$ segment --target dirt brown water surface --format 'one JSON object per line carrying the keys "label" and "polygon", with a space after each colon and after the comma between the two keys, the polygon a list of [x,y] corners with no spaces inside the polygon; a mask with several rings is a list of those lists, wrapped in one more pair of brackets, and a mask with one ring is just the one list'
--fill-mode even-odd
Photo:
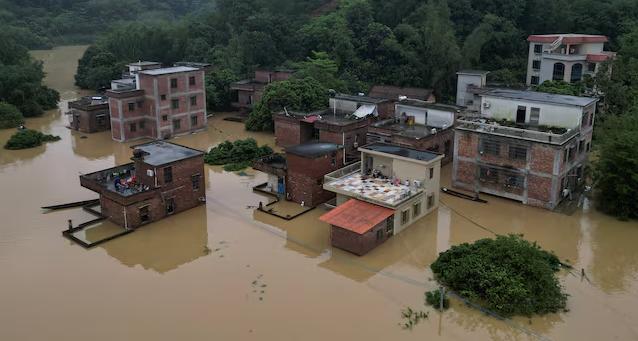
{"label": "dirt brown water surface", "polygon": [[[254,211],[254,206],[269,199],[251,191],[251,187],[266,180],[260,172],[229,173],[207,165],[207,205],[182,213],[87,251],[60,236],[68,218],[80,222],[92,218],[78,209],[44,214],[39,206],[96,198],[95,194],[79,186],[78,175],[128,162],[130,145],[113,142],[108,132],[88,135],[86,139],[66,128],[67,118],[57,109],[40,118],[27,120],[27,126],[62,136],[63,140],[26,151],[0,150],[0,340],[359,340],[489,340],[638,340],[638,225],[634,222],[620,222],[593,210],[588,205],[570,217],[491,197],[487,205],[443,195],[441,208],[364,257],[357,257],[330,247],[328,226],[316,220],[324,212],[318,208],[290,222]],[[559,276],[569,295],[568,312],[540,317],[497,320],[452,298],[451,309],[441,315],[423,306],[423,292],[437,287],[428,268],[438,253],[456,244],[491,236],[495,233],[519,233],[557,254],[576,268],[573,272],[562,271]],[[63,47],[48,51],[36,51],[33,55],[44,60],[48,84],[62,91],[63,102],[81,95],[72,83],[76,62],[85,47]],[[208,131],[175,139],[177,143],[204,149],[224,140],[252,136],[262,143],[274,144],[271,134],[247,134],[240,124],[224,121],[220,113],[210,122]],[[400,329],[400,311],[407,306],[430,312],[429,318],[410,331]],[[109,222],[87,231],[85,237],[91,239],[114,228]],[[14,130],[0,130],[0,144],[4,144]],[[449,168],[445,169],[443,183],[449,183]],[[580,278],[581,268],[585,270],[586,278]]]}

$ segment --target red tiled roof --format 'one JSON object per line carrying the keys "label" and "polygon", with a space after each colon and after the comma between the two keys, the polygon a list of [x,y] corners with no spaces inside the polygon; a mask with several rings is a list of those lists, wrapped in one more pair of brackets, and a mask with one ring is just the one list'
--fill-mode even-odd
{"label": "red tiled roof", "polygon": [[[608,37],[601,35],[563,35],[563,44],[569,45],[573,44],[594,43],[604,43],[608,41]],[[552,43],[561,36],[559,35],[530,35],[527,40],[530,42],[545,43]]]}
{"label": "red tiled roof", "polygon": [[588,54],[586,59],[588,63],[589,62],[602,62],[608,60],[610,57],[610,55],[606,54]]}
{"label": "red tiled roof", "polygon": [[358,200],[354,199],[350,199],[345,203],[337,207],[320,217],[320,220],[335,226],[360,234],[364,234],[383,221],[394,214],[393,210]]}

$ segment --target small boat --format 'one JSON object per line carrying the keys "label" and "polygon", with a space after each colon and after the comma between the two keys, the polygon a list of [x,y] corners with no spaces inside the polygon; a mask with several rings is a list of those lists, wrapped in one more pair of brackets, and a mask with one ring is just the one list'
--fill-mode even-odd
{"label": "small boat", "polygon": [[99,204],[99,199],[92,199],[94,200],[90,200],[75,202],[63,204],[40,207],[43,209],[48,210],[58,210],[71,208],[87,206],[91,205],[91,206]]}
{"label": "small boat", "polygon": [[444,187],[442,187],[441,190],[443,192],[450,195],[465,199],[481,203],[487,203],[487,201],[478,197],[478,193],[474,196],[473,196]]}

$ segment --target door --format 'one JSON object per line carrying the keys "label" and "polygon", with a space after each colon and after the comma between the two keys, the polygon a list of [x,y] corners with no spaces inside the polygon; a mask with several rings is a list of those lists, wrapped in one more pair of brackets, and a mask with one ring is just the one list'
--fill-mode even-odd
{"label": "door", "polygon": [[284,179],[283,177],[279,177],[278,180],[278,185],[277,190],[278,194],[283,195],[285,192],[285,186]]}
{"label": "door", "polygon": [[526,120],[526,107],[522,106],[519,106],[517,111],[516,122],[518,124],[524,124]]}
{"label": "door", "polygon": [[166,214],[168,214],[169,215],[174,213],[175,211],[175,202],[174,198],[170,198],[166,200]]}

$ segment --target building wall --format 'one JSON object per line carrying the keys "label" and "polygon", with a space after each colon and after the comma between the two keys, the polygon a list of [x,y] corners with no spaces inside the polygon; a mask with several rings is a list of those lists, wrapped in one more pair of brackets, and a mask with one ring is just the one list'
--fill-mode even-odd
{"label": "building wall", "polygon": [[[514,100],[483,95],[482,97],[482,108],[481,112],[482,116],[498,119],[505,119],[516,122],[518,106],[526,106],[526,118],[525,122],[529,124],[530,118],[531,108],[540,108],[539,125],[543,125],[570,128],[580,127],[583,109],[584,108],[575,106],[554,105],[552,104],[519,100]],[[485,107],[487,102],[489,107]]]}
{"label": "building wall", "polygon": [[275,134],[275,141],[276,145],[285,148],[307,142],[313,140],[314,130],[313,124],[301,121],[297,118],[293,117],[289,117],[282,115],[273,115]]}
{"label": "building wall", "polygon": [[323,189],[323,177],[327,174],[343,167],[343,149],[339,149],[334,155],[326,155],[315,158],[306,158],[291,154],[286,154],[288,171],[286,182],[286,190],[290,200],[299,203],[304,202],[304,206],[314,207],[335,197],[334,193]]}
{"label": "building wall", "polygon": [[323,142],[330,142],[344,146],[347,155],[358,155],[358,147],[367,144],[367,133],[369,124],[369,120],[361,120],[344,126],[334,125],[322,122],[316,122],[315,125],[319,130],[319,140]]}
{"label": "building wall", "polygon": [[[370,251],[383,243],[392,236],[392,233],[386,233],[386,221],[383,221],[374,227],[369,231],[362,235],[336,226],[331,226],[331,244],[335,247],[355,254],[359,256],[364,255]],[[377,231],[380,231],[380,239],[377,235]]]}
{"label": "building wall", "polygon": [[[74,113],[71,117],[70,128],[85,133],[91,133],[109,130],[110,128],[110,118],[108,109],[96,110],[85,111],[83,110],[75,109]],[[101,120],[98,120],[97,115],[103,115]]]}
{"label": "building wall", "polygon": [[470,101],[474,101],[474,94],[468,93],[467,88],[471,85],[479,87],[485,86],[486,82],[486,74],[465,74],[459,73],[458,76],[457,82],[456,105],[461,106],[466,106],[470,107],[473,105]]}
{"label": "building wall", "polygon": [[[438,128],[446,127],[450,127],[454,124],[455,116],[454,112],[440,110],[440,109],[416,107],[415,106],[405,105],[398,103],[395,110],[397,117],[402,116],[404,112],[408,116],[415,116],[415,124],[425,125]],[[427,115],[427,121],[425,120]]]}

